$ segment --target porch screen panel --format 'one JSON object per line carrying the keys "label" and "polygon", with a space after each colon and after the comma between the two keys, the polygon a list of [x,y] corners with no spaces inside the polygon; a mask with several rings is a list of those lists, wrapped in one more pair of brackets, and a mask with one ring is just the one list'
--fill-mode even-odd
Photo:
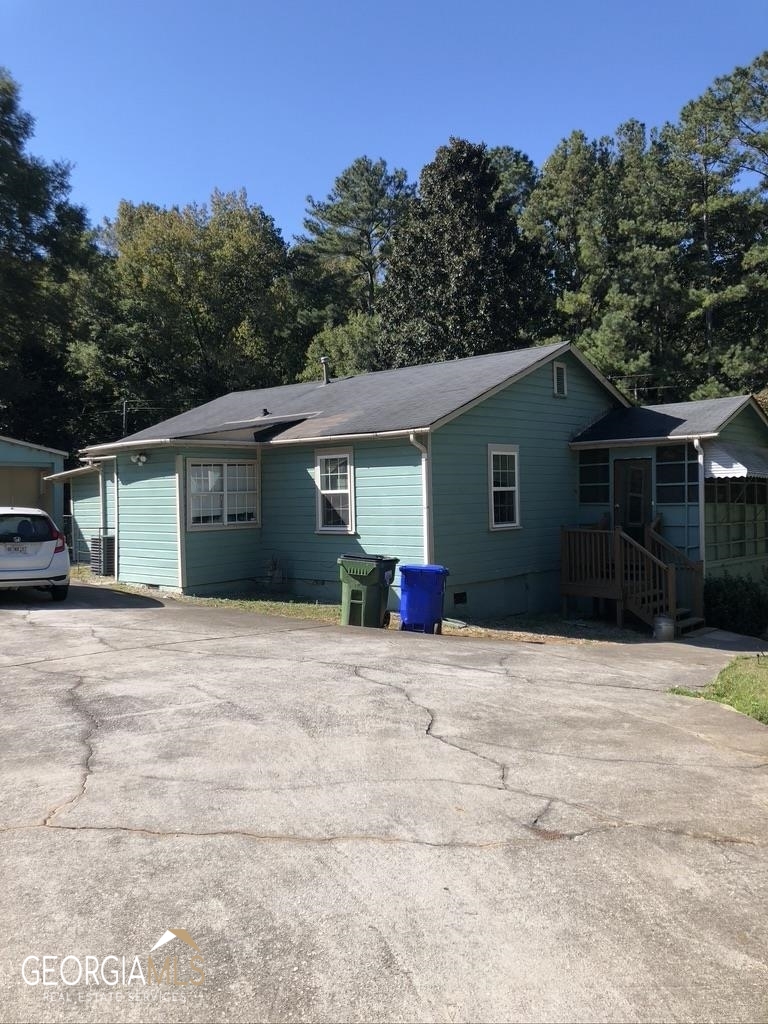
{"label": "porch screen panel", "polygon": [[610,497],[610,477],[609,454],[608,448],[579,452],[579,498],[580,504],[594,504],[603,505],[608,504]]}
{"label": "porch screen panel", "polygon": [[705,518],[707,529],[706,555],[708,559],[715,561],[768,555],[768,485],[766,481],[746,478],[741,480],[729,480],[707,481],[705,489]]}

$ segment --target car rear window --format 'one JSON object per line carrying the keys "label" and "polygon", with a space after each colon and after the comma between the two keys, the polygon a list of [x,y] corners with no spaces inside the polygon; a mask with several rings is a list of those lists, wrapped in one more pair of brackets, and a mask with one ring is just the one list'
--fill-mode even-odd
{"label": "car rear window", "polygon": [[55,529],[51,521],[46,516],[40,515],[17,513],[0,513],[0,543],[39,542],[55,540]]}

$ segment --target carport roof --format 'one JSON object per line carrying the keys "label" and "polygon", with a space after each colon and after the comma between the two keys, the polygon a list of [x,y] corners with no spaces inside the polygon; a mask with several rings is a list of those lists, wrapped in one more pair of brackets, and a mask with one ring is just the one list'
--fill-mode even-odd
{"label": "carport roof", "polygon": [[70,454],[65,451],[5,436],[0,436],[0,443],[5,443],[31,449],[64,456]]}

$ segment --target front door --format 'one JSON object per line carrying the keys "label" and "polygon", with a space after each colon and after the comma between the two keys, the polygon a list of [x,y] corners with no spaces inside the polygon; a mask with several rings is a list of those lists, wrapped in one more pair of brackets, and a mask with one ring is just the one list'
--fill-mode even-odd
{"label": "front door", "polygon": [[651,459],[625,459],[614,461],[614,524],[619,526],[631,537],[639,543],[644,543],[644,526],[651,522],[652,513],[651,492]]}

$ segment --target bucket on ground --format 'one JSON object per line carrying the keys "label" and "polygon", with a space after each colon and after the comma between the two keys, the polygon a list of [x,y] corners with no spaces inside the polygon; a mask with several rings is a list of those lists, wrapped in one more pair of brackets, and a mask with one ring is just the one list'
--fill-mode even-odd
{"label": "bucket on ground", "polygon": [[657,616],[654,618],[653,629],[654,639],[658,641],[675,641],[675,622],[670,616]]}

